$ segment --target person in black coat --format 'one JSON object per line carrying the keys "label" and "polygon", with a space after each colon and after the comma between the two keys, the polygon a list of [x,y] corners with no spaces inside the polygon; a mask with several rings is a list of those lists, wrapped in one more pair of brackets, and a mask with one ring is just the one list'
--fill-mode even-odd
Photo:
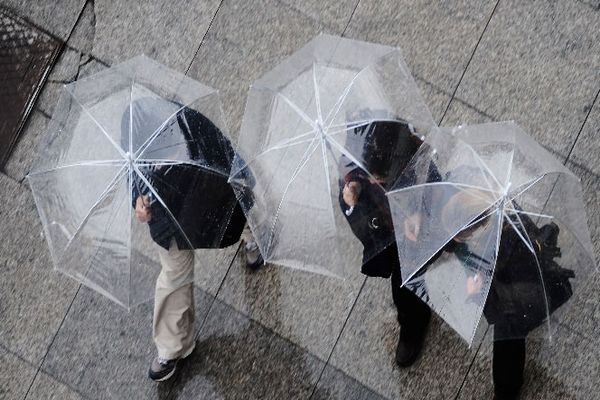
{"label": "person in black coat", "polygon": [[[148,97],[135,100],[122,116],[122,148],[137,150],[136,168],[131,173],[132,202],[138,222],[147,224],[151,238],[157,244],[162,269],[156,282],[153,326],[153,338],[159,354],[153,361],[148,373],[151,380],[160,381],[168,379],[174,374],[178,361],[188,356],[195,348],[194,327],[194,302],[193,289],[194,249],[205,248],[222,248],[235,243],[239,240],[246,221],[243,212],[227,179],[234,153],[231,143],[212,121],[196,110],[162,99]],[[186,163],[176,162],[181,159],[190,160]]]}
{"label": "person in black coat", "polygon": [[401,327],[400,337],[396,352],[396,363],[402,367],[408,367],[416,361],[422,347],[431,312],[428,306],[408,289],[402,286],[398,253],[390,210],[385,193],[399,176],[405,168],[422,143],[411,125],[400,119],[395,120],[377,120],[365,125],[358,126],[348,132],[347,145],[353,154],[362,154],[363,168],[343,155],[341,162],[341,175],[339,200],[341,208],[353,232],[364,246],[361,273],[371,277],[391,278],[392,294],[398,312],[397,317]]}
{"label": "person in black coat", "polygon": [[[569,279],[574,277],[573,271],[560,267],[553,259],[561,254],[557,246],[558,226],[552,223],[539,227],[524,213],[512,212],[503,217],[496,260],[489,256],[494,253],[479,237],[492,220],[485,211],[473,224],[456,235],[442,251],[453,252],[467,269],[466,293],[480,304],[485,304],[483,312],[488,323],[494,326],[493,369],[495,399],[517,399],[522,385],[526,351],[526,337],[530,331],[545,323],[550,314],[567,301],[572,295]],[[452,224],[448,221],[467,209],[482,209],[491,204],[484,201],[486,192],[474,193],[462,190],[449,197],[442,209],[442,225],[447,227]],[[495,265],[490,288],[485,299],[479,297],[486,295],[482,285],[493,261]],[[510,208],[521,211],[517,203],[511,202]]]}

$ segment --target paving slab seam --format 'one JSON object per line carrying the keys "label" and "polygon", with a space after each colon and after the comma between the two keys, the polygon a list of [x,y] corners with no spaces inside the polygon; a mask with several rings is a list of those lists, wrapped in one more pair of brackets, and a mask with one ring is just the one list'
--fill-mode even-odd
{"label": "paving slab seam", "polygon": [[[81,392],[70,384],[58,378],[54,375],[43,369],[42,368],[42,373],[56,382],[59,383],[67,388],[72,392],[76,393],[83,400],[96,400]],[[34,384],[37,377],[37,373],[32,382]],[[27,400],[26,396],[23,400]],[[28,396],[28,394],[25,395]]]}
{"label": "paving slab seam", "polygon": [[26,399],[37,377],[43,366],[43,364],[48,354],[66,319],[77,296],[82,286],[83,285],[79,284],[77,290],[70,303],[60,323],[58,328],[54,334],[50,343],[47,348],[37,369],[32,381],[27,390],[23,399],[24,400]]}
{"label": "paving slab seam", "polygon": [[[321,371],[318,378],[308,399],[309,400],[313,397],[316,392],[317,388],[328,365],[334,352],[337,345],[344,331],[344,329],[358,301],[368,278],[369,277],[364,277],[362,284],[354,301],[346,317],[339,333]],[[315,355],[316,359],[320,359],[319,357]]]}
{"label": "paving slab seam", "polygon": [[584,128],[591,113],[597,102],[598,98],[600,94],[600,89],[599,89],[596,94],[592,103],[588,110],[583,122],[571,147],[563,164],[567,165],[566,164],[571,156],[577,142]]}
{"label": "paving slab seam", "polygon": [[20,361],[24,363],[33,368],[37,368],[38,367],[31,362],[27,360],[17,353],[12,350],[4,344],[0,342],[0,348],[16,358]]}
{"label": "paving slab seam", "polygon": [[[474,364],[475,363],[480,350],[483,345],[484,341],[482,340],[481,340],[478,346],[476,351],[474,353],[466,373],[465,374],[456,394],[454,397],[454,400],[458,400],[460,395],[469,375],[469,373]],[[484,334],[482,337],[486,336],[489,330],[489,326],[487,326]]]}
{"label": "paving slab seam", "polygon": [[439,121],[438,125],[440,125],[444,119],[447,113],[461,83],[472,60],[481,41],[498,6],[501,0],[498,0],[495,5],[486,23],[476,44],[462,73],[449,101],[443,114]]}
{"label": "paving slab seam", "polygon": [[359,5],[361,0],[358,0],[355,5],[353,10],[349,18],[347,23],[342,32],[341,36],[343,37],[345,34]]}
{"label": "paving slab seam", "polygon": [[299,14],[303,17],[317,24],[317,25],[324,26],[333,30],[335,30],[336,29],[332,26],[327,25],[327,23],[316,19],[315,17],[310,15],[306,13],[302,10],[293,5],[280,0],[275,0],[273,1],[285,8],[294,12],[295,13]]}
{"label": "paving slab seam", "polygon": [[224,1],[225,0],[221,0],[215,12],[212,17],[207,29],[202,37],[198,46],[187,68],[186,69],[184,74],[187,75],[196,58],[199,51],[207,35],[210,30],[217,15]]}

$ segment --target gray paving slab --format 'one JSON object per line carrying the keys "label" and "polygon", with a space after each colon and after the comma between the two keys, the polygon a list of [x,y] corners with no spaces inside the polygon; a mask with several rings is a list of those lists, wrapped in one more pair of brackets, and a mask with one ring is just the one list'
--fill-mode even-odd
{"label": "gray paving slab", "polygon": [[198,349],[182,366],[182,370],[174,384],[169,399],[188,399],[192,398],[213,399],[307,399],[324,366],[324,362],[241,314],[231,307],[217,300],[214,305],[197,342]]}
{"label": "gray paving slab", "polygon": [[275,0],[261,0],[250,2],[239,0],[225,0],[222,5],[193,62],[188,75],[213,87],[220,91],[226,122],[234,138],[237,138],[247,94],[250,84],[271,69],[286,57],[301,47],[320,32],[341,33],[331,29],[291,7]]}
{"label": "gray paving slab", "polygon": [[[596,399],[600,398],[597,392],[597,383],[600,376],[600,367],[598,363],[598,340],[593,342],[565,328],[560,328],[552,342],[532,340],[527,341],[527,353],[524,377],[524,383],[521,395],[521,400],[536,399]],[[491,398],[493,393],[493,385],[491,375],[492,351],[492,336],[491,331],[486,337],[482,346],[469,373],[459,396],[458,400]]]}
{"label": "gray paving slab", "polygon": [[432,320],[422,355],[412,367],[399,370],[394,361],[400,330],[396,317],[396,309],[392,301],[390,280],[376,278],[368,278],[365,286],[334,350],[330,364],[369,388],[386,397],[397,399],[450,399],[457,393],[464,376],[474,355],[463,341],[449,327],[435,316]]}
{"label": "gray paving slab", "polygon": [[64,41],[66,41],[70,32],[74,25],[84,5],[85,0],[61,0],[49,2],[48,1],[26,0],[1,0],[0,5],[26,18],[30,21]]}
{"label": "gray paving slab", "polygon": [[590,11],[588,6],[576,1],[571,2],[519,1],[511,0],[500,2],[469,66],[457,92],[460,98],[500,120],[516,120],[542,144],[551,148],[565,158],[597,92],[600,70],[600,30],[594,28],[600,25],[600,13]]}
{"label": "gray paving slab", "polygon": [[0,399],[22,399],[25,395],[30,385],[34,378],[37,368],[24,361],[4,348],[0,346],[0,362],[3,367],[2,379],[0,379]]}
{"label": "gray paving slab", "polygon": [[101,1],[95,2],[94,34],[92,54],[111,64],[122,61],[143,53],[172,68],[184,72],[191,62],[203,36],[206,32],[219,4],[219,0],[210,0],[198,2],[191,2],[184,0],[164,0],[154,1],[134,0],[125,2]]}
{"label": "gray paving slab", "polygon": [[45,373],[39,371],[27,395],[24,400],[85,400],[83,396],[66,385],[62,383]]}
{"label": "gray paving slab", "polygon": [[343,400],[349,399],[356,400],[387,400],[387,398],[382,396],[330,365],[327,365],[317,387],[315,393],[309,400],[332,400],[336,399]]}
{"label": "gray paving slab", "polygon": [[0,343],[34,365],[38,365],[46,351],[75,293],[76,283],[53,271],[47,246],[42,234],[42,229],[32,197],[27,186],[19,184],[5,175],[0,173],[0,198],[2,222],[0,226],[0,264],[2,271],[0,285]]}
{"label": "gray paving slab", "polygon": [[[453,92],[496,3],[494,0],[470,1],[464,0],[432,4],[428,1],[361,0],[344,36],[391,45],[398,46],[402,49],[406,61],[414,75],[432,83],[448,93]],[[435,116],[441,112],[436,106],[432,111]]]}
{"label": "gray paving slab", "polygon": [[358,265],[355,274],[344,281],[319,275],[273,265],[262,266],[257,272],[246,269],[242,254],[239,254],[228,274],[218,295],[218,299],[232,306],[236,309],[321,358],[326,360],[358,293],[364,277],[360,275]]}
{"label": "gray paving slab", "polygon": [[[128,312],[106,298],[83,286],[79,292],[42,366],[42,370],[90,399],[144,399],[161,398],[165,385],[160,389],[147,378],[147,371],[156,352],[152,339],[152,304],[147,303],[137,307]],[[195,293],[197,326],[203,321],[212,301],[213,297],[196,288]]]}

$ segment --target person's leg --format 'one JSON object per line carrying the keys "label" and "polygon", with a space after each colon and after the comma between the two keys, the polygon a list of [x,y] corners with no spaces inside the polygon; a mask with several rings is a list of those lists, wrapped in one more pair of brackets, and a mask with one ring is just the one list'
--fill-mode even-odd
{"label": "person's leg", "polygon": [[248,268],[255,269],[259,268],[264,262],[264,261],[257,243],[248,225],[246,224],[242,233],[241,237],[244,243],[244,252],[246,260],[246,264]]}
{"label": "person's leg", "polygon": [[496,399],[501,400],[508,400],[517,399],[523,382],[523,376],[525,363],[526,347],[526,342],[524,338],[522,339],[498,340],[493,343],[493,373],[494,391]]}
{"label": "person's leg", "polygon": [[179,359],[187,357],[193,350],[195,345],[194,336],[194,307],[193,284],[194,251],[190,250],[179,250],[174,239],[168,251],[161,248],[159,252],[162,268],[156,283],[153,328],[153,338],[159,355],[154,361],[149,372],[150,378],[154,380],[165,380],[172,376],[175,371],[176,364]]}
{"label": "person's leg", "polygon": [[393,299],[398,313],[397,317],[401,327],[399,342],[396,352],[396,362],[401,367],[407,367],[413,364],[416,360],[421,352],[428,325],[431,317],[431,311],[427,304],[422,301],[413,293],[405,287],[401,287],[401,277],[399,268],[394,268],[391,279],[392,291]]}

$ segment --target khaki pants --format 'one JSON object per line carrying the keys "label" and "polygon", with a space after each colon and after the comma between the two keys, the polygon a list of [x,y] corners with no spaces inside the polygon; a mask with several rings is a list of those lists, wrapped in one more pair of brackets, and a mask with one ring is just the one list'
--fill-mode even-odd
{"label": "khaki pants", "polygon": [[156,282],[153,327],[153,338],[158,351],[158,356],[165,359],[175,359],[188,355],[194,347],[194,299],[193,292],[194,250],[179,250],[174,238],[168,251],[160,247],[159,253],[162,269]]}

